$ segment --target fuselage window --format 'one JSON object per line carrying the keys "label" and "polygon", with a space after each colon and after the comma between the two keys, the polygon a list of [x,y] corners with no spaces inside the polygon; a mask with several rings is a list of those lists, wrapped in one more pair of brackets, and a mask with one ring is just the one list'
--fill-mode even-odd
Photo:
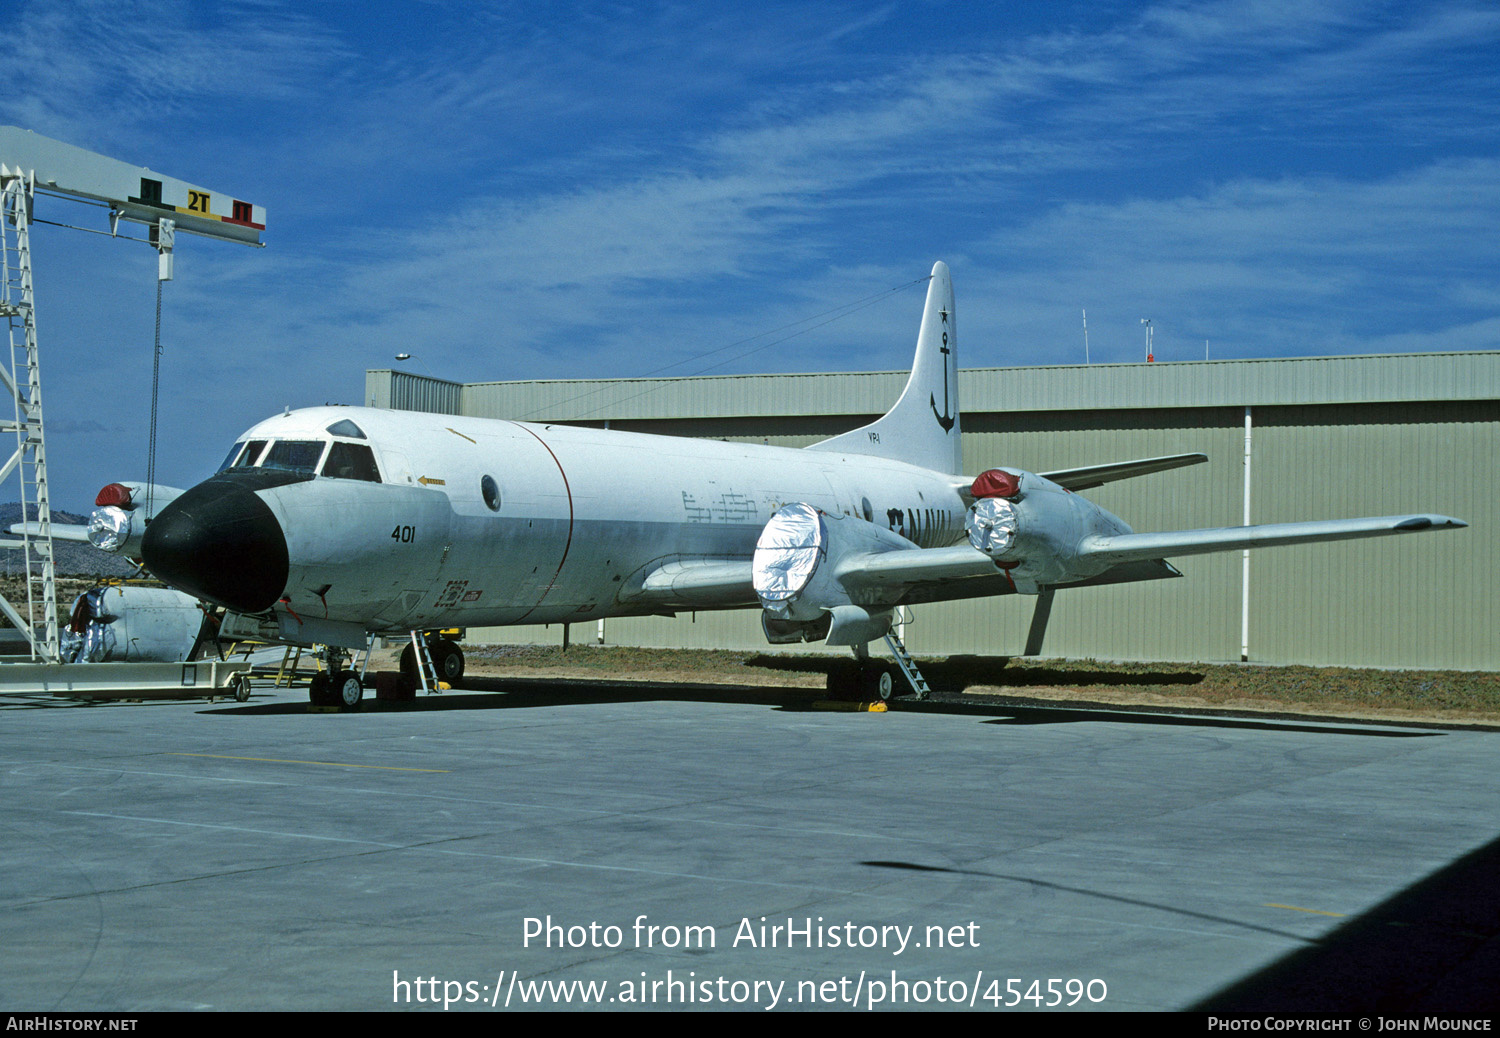
{"label": "fuselage window", "polygon": [[241,450],[245,446],[245,441],[238,441],[234,445],[222,463],[216,471],[222,471],[230,467]]}
{"label": "fuselage window", "polygon": [[[369,446],[335,441],[332,446],[322,471],[324,477],[362,480],[379,483],[380,479],[372,451]],[[353,424],[345,422],[339,424]]]}
{"label": "fuselage window", "polygon": [[233,467],[250,467],[254,466],[264,449],[267,441],[251,441],[236,461]]}
{"label": "fuselage window", "polygon": [[337,436],[361,439],[367,439],[360,427],[348,419],[342,419],[326,428],[329,433]]}
{"label": "fuselage window", "polygon": [[498,511],[501,504],[501,494],[497,483],[491,475],[484,475],[481,480],[481,490],[484,501],[488,508],[493,511]]}
{"label": "fuselage window", "polygon": [[287,471],[311,476],[317,472],[317,467],[325,446],[323,441],[282,440],[273,442],[261,466],[263,468]]}

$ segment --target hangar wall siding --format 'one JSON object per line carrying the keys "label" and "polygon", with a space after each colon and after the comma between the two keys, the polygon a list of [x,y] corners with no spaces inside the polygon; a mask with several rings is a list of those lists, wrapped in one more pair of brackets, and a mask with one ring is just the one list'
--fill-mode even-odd
{"label": "hangar wall siding", "polygon": [[[1494,548],[1500,513],[1491,477],[1500,465],[1500,352],[964,370],[961,374],[965,472],[1003,464],[1038,470],[1193,451],[1209,454],[1208,464],[1103,486],[1086,494],[1140,531],[1238,525],[1242,522],[1246,408],[1251,420],[1251,523],[1432,511],[1465,519],[1470,530],[1262,550],[1251,553],[1248,656],[1254,662],[1405,668],[1500,669],[1499,551]],[[477,416],[602,425],[638,431],[801,446],[854,427],[882,414],[904,386],[906,372],[457,384],[398,371],[367,373],[368,404]],[[1046,655],[1149,660],[1239,660],[1241,653],[1241,553],[1180,559],[1184,579],[1078,590],[1057,595],[1045,647]],[[904,631],[908,646],[918,655],[1016,654],[1024,643],[1034,598],[1009,597],[920,606]],[[644,646],[767,649],[755,611],[606,620],[606,642]],[[472,631],[470,640],[559,642],[556,626]],[[589,620],[570,629],[574,644],[595,641],[597,624]]]}

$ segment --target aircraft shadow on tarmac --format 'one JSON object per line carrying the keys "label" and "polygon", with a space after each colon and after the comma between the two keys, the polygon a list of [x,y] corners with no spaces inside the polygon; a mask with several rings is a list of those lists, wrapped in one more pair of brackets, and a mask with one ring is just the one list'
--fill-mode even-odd
{"label": "aircraft shadow on tarmac", "polygon": [[169,695],[153,696],[149,693],[136,693],[131,696],[91,697],[80,695],[69,695],[40,691],[22,692],[0,692],[0,711],[42,709],[96,709],[110,707],[172,707],[184,702],[202,702],[203,696],[186,696],[175,692]]}
{"label": "aircraft shadow on tarmac", "polygon": [[[960,654],[937,660],[920,660],[923,675],[934,691],[960,693],[972,685],[1002,683],[1012,687],[1070,687],[1078,685],[1197,685],[1205,679],[1205,674],[1195,671],[1148,670],[1134,673],[1103,668],[1075,667],[1066,669],[1013,665],[1011,657]],[[805,673],[827,673],[831,668],[853,662],[841,657],[758,655],[745,660],[748,667]]]}
{"label": "aircraft shadow on tarmac", "polygon": [[[711,683],[619,681],[602,674],[599,678],[467,677],[464,689],[391,702],[367,698],[365,711],[513,710],[578,706],[602,703],[661,702],[730,703],[765,706],[784,711],[812,711],[829,707],[829,695],[823,689]],[[1425,738],[1437,732],[1331,723],[1348,719],[1293,718],[1280,715],[1212,710],[1192,713],[1160,707],[1130,707],[1073,704],[1057,706],[936,690],[928,701],[897,699],[890,704],[891,711],[972,717],[985,723],[1005,726],[1099,722],[1310,732],[1384,738]],[[203,706],[201,713],[241,715],[304,714],[307,704],[292,698],[270,702]]]}

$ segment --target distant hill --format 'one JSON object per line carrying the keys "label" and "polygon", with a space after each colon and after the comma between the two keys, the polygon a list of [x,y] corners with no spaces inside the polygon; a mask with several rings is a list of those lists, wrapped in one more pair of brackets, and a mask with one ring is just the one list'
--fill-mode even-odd
{"label": "distant hill", "polygon": [[[121,557],[100,550],[87,543],[54,539],[56,571],[59,576],[130,576],[136,572],[136,567]],[[7,532],[11,525],[22,521],[22,512],[19,502],[0,504],[0,542],[19,541]],[[14,551],[0,547],[0,574],[20,573],[22,567]],[[86,525],[89,517],[54,509],[51,513],[53,525]]]}

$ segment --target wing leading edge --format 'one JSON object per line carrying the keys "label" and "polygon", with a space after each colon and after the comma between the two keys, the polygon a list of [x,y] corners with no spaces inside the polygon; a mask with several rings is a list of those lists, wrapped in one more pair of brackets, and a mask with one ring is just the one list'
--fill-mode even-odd
{"label": "wing leading edge", "polygon": [[[944,548],[896,550],[853,554],[842,559],[836,569],[837,580],[862,604],[884,607],[1017,594],[1016,583],[992,559],[967,544]],[[666,608],[701,609],[752,607],[761,604],[753,588],[751,560],[703,559],[666,562],[647,575],[633,600]],[[1181,577],[1181,572],[1157,557],[1111,565],[1098,575],[1065,582],[1057,586],[1078,587]]]}
{"label": "wing leading edge", "polygon": [[[1446,515],[1406,515],[1149,533],[1085,536],[1074,558],[1081,571],[1076,578],[1058,581],[1053,587],[1076,587],[1172,578],[1182,574],[1165,559],[1226,551],[1464,528],[1469,524]],[[1016,585],[1002,567],[982,552],[966,544],[951,547],[851,553],[837,562],[836,578],[854,599],[882,607],[1017,593]],[[666,562],[647,575],[633,599],[666,607],[711,609],[749,607],[759,603],[752,583],[752,562],[747,559],[703,559]]]}
{"label": "wing leading edge", "polygon": [[1116,564],[1138,560],[1167,558],[1232,550],[1371,537],[1466,527],[1467,523],[1451,517],[1428,514],[1287,523],[1168,532],[1088,536],[1079,546],[1079,556]]}

